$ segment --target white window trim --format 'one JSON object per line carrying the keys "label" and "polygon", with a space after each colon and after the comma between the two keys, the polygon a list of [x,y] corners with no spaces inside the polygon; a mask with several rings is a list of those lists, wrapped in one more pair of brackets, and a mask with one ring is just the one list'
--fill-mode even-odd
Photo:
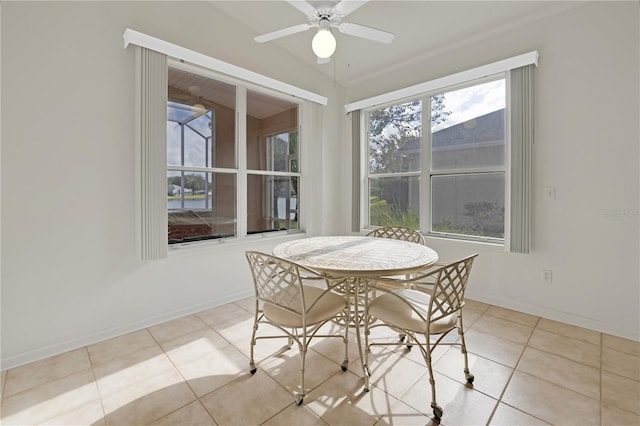
{"label": "white window trim", "polygon": [[[246,221],[237,221],[235,237],[201,241],[196,243],[167,244],[166,188],[166,143],[155,155],[143,150],[148,139],[142,131],[150,125],[140,113],[151,108],[142,108],[141,86],[147,85],[150,76],[159,81],[164,80],[162,87],[167,88],[166,73],[169,66],[198,72],[207,77],[229,82],[242,90],[253,89],[261,93],[287,100],[298,104],[299,150],[299,166],[301,171],[313,169],[311,159],[304,155],[304,141],[310,141],[319,133],[313,124],[313,120],[321,121],[321,109],[313,104],[326,105],[327,99],[321,96],[243,69],[135,31],[128,29],[124,32],[125,48],[131,43],[138,46],[136,54],[136,130],[136,186],[138,193],[136,197],[136,239],[141,259],[145,261],[161,259],[180,248],[205,249],[226,242],[233,244],[264,238],[276,239],[289,238],[289,234],[305,232],[304,216],[314,210],[305,207],[303,196],[299,198],[299,230],[247,236]],[[246,105],[237,106],[236,133],[236,169],[232,172],[246,177],[246,150],[238,150],[239,141],[246,141],[246,116],[241,112],[246,112]],[[236,218],[246,217],[247,207],[246,196],[241,196],[247,193],[246,179],[238,178],[237,186]],[[152,52],[165,59],[161,70],[152,70],[142,73],[142,51]],[[159,103],[155,109],[164,113],[164,119],[160,120],[152,128],[166,136],[166,91],[155,88],[160,93],[164,93],[164,101]],[[147,179],[148,170],[143,173],[140,164],[153,164],[154,173],[160,173],[152,179]],[[299,182],[300,193],[311,192],[310,180],[301,178]],[[152,186],[147,182],[162,182],[161,186]],[[243,96],[236,104],[247,104]],[[157,204],[151,209],[144,206],[151,205],[149,201]],[[160,156],[164,157],[163,161],[157,160]],[[149,210],[158,214],[148,214]],[[227,172],[228,168],[220,171]]]}
{"label": "white window trim", "polygon": [[505,129],[506,135],[505,154],[505,198],[504,227],[505,231],[503,245],[506,252],[511,250],[510,244],[511,236],[511,224],[512,210],[511,205],[512,201],[511,197],[512,179],[512,136],[511,110],[512,106],[511,101],[511,73],[507,71],[505,73]]}
{"label": "white window trim", "polygon": [[[365,229],[373,227],[369,221],[370,208],[369,203],[369,185],[370,175],[368,167],[369,161],[369,129],[367,121],[371,111],[396,104],[420,99],[422,103],[422,132],[423,146],[421,152],[431,152],[431,105],[430,98],[446,91],[456,90],[500,79],[505,79],[506,90],[505,95],[505,109],[508,115],[510,102],[509,95],[509,70],[503,70],[490,75],[483,75],[472,80],[459,81],[449,86],[434,87],[428,92],[421,92],[414,95],[386,101],[383,105],[376,104],[364,109],[360,115],[361,125],[361,140],[366,142],[361,145],[361,189],[360,220],[361,228]],[[431,232],[431,207],[425,209],[421,208],[419,214],[420,232],[427,237],[472,242],[486,243],[508,247],[507,231],[510,218],[510,208],[505,208],[505,238],[499,238],[479,236],[438,233]],[[452,171],[447,170],[431,171],[430,155],[420,155],[421,171],[376,174],[375,177],[403,177],[418,176],[420,183],[420,194],[421,204],[431,205],[431,177],[435,175],[445,175]],[[510,175],[510,123],[505,122],[505,164],[501,167],[492,167],[485,170],[473,169],[474,170],[456,169],[456,173],[482,172],[493,173],[505,172],[505,207],[509,206]],[[506,120],[510,119],[507,114]]]}
{"label": "white window trim", "polygon": [[[450,234],[439,232],[433,232],[431,228],[433,226],[431,214],[432,210],[431,181],[432,176],[458,174],[505,173],[505,217],[510,211],[507,195],[507,190],[511,187],[508,181],[510,164],[510,160],[507,156],[510,144],[509,126],[505,119],[505,152],[504,165],[489,167],[468,169],[442,170],[435,171],[431,169],[430,155],[425,155],[423,166],[427,172],[422,175],[424,189],[420,190],[425,192],[429,208],[425,209],[426,222],[421,222],[421,226],[428,226],[428,229],[420,229],[424,235],[430,237],[488,243],[499,245],[504,245],[507,239],[507,222],[505,218],[505,233],[503,238],[458,234]],[[441,88],[432,92],[425,97],[428,101],[430,97],[444,92],[462,89],[490,82],[504,79],[506,88],[505,93],[505,113],[509,114],[508,83],[508,72],[502,71],[494,74],[457,84],[451,87]],[[429,114],[423,121],[428,127],[426,134],[426,152],[432,153],[431,110],[431,103],[427,101]]]}
{"label": "white window trim", "polygon": [[[303,161],[305,148],[304,141],[311,140],[311,135],[302,131],[309,126],[303,127],[302,121],[309,118],[305,111],[310,110],[308,101],[288,98],[278,91],[242,81],[231,77],[218,74],[212,70],[204,69],[193,64],[184,63],[174,58],[169,58],[166,66],[196,74],[236,86],[236,127],[235,131],[236,139],[236,162],[236,169],[212,167],[201,170],[197,167],[191,167],[171,166],[172,169],[187,169],[191,171],[199,171],[234,174],[236,178],[236,236],[192,242],[185,242],[168,245],[170,252],[178,248],[190,246],[198,246],[223,243],[236,240],[242,241],[250,238],[265,237],[267,233],[248,234],[247,221],[239,218],[247,218],[248,208],[246,196],[248,188],[247,183],[249,175],[289,176],[295,176],[299,178],[298,215],[299,228],[290,230],[268,233],[272,235],[304,232],[305,223],[304,212],[304,192],[313,190],[305,183],[309,180],[302,177],[305,173],[303,167],[307,167],[307,162]],[[255,170],[247,169],[246,131],[247,91],[252,91],[265,95],[289,101],[298,105],[298,120],[299,144],[298,148],[299,162],[299,173]]]}
{"label": "white window trim", "polygon": [[538,65],[538,58],[539,56],[537,51],[532,51],[527,53],[446,76],[390,92],[347,104],[344,106],[347,113],[356,110],[362,110],[377,106],[395,102],[401,99],[417,97],[425,93],[474,80],[508,71],[512,69],[532,64]]}
{"label": "white window trim", "polygon": [[[247,134],[247,119],[246,115],[247,107],[247,88],[242,86],[236,86],[236,127],[235,131],[236,139],[235,143],[236,153],[236,165],[238,172],[236,183],[236,234],[235,239],[239,239],[246,238],[248,227],[247,223],[248,213],[248,207],[247,198],[248,190],[247,167],[247,152],[246,148]],[[241,143],[244,143],[244,149],[240,148]]]}
{"label": "white window trim", "polygon": [[137,31],[127,28],[123,35],[125,48],[130,44],[134,44],[166,55],[187,62],[239,79],[265,87],[290,95],[314,102],[323,105],[327,105],[328,99],[320,95],[260,74],[211,57]]}

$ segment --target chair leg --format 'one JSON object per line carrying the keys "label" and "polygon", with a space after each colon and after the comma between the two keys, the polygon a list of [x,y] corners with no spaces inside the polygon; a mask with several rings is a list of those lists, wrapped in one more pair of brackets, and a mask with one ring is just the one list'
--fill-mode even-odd
{"label": "chair leg", "polygon": [[256,299],[256,308],[255,312],[254,325],[250,345],[250,362],[249,364],[250,368],[250,372],[253,376],[257,370],[254,359],[254,348],[256,344],[256,335],[258,327],[258,319],[259,313],[258,306],[258,302]]}
{"label": "chair leg", "polygon": [[301,387],[300,392],[295,395],[296,402],[297,406],[302,404],[305,396],[305,382],[304,378],[305,372],[306,354],[307,350],[306,345],[306,341],[304,347],[300,347],[301,363],[301,371],[300,369],[301,377]]}
{"label": "chair leg", "polygon": [[345,331],[344,339],[345,347],[345,354],[343,362],[341,365],[342,372],[346,372],[348,368],[349,361],[348,352],[348,345],[349,327],[350,319],[349,310],[350,308],[348,306],[346,315],[347,315],[346,319],[347,321],[344,327]]}
{"label": "chair leg", "polygon": [[406,345],[407,349],[411,350],[413,346],[413,345],[410,340],[410,339],[406,339],[407,335],[406,337],[406,334],[400,333],[398,336],[400,342],[403,343],[405,342],[405,338],[407,341],[407,343]]}
{"label": "chair leg", "polygon": [[[434,415],[438,423],[443,414],[443,409],[437,404],[436,399],[436,393],[434,373],[433,373],[431,357],[431,349],[433,348],[427,347],[425,353],[425,360],[428,368],[429,376],[429,383],[430,381],[432,395],[431,406]],[[427,346],[429,346],[429,341],[427,335]]]}
{"label": "chair leg", "polygon": [[371,375],[368,363],[369,363],[369,358],[370,352],[369,341],[370,331],[369,326],[369,322],[371,318],[365,315],[364,332],[364,353],[361,352],[363,367],[364,389],[365,392],[369,392],[370,388],[370,377]]}
{"label": "chair leg", "polygon": [[[362,361],[364,384],[364,391],[369,393],[370,387],[370,379],[371,373],[368,365],[370,350],[369,344],[370,328],[370,323],[373,319],[368,314],[368,308],[369,298],[367,293],[365,296],[365,304],[363,316],[364,325],[364,354],[362,351],[362,346],[359,338],[358,341],[361,363]],[[358,325],[356,328],[357,336],[359,337],[360,330]]]}
{"label": "chair leg", "polygon": [[[289,336],[288,339],[286,347],[288,351],[289,350],[292,348],[294,341],[294,339]],[[291,333],[294,334],[297,332],[295,329],[292,329]]]}
{"label": "chair leg", "polygon": [[461,351],[464,356],[464,360],[465,364],[464,369],[465,378],[468,384],[472,384],[474,380],[474,375],[470,373],[469,368],[468,362],[468,358],[466,346],[464,335],[462,315],[459,315],[459,322],[460,324],[458,328],[458,332],[461,337]]}

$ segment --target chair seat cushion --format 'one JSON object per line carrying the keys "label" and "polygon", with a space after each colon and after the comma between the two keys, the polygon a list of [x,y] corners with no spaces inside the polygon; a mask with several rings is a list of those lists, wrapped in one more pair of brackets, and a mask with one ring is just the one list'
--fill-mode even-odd
{"label": "chair seat cushion", "polygon": [[[304,296],[307,308],[306,324],[307,326],[315,324],[331,318],[347,307],[346,299],[342,296],[335,293],[329,292],[324,289],[311,286],[304,285]],[[298,328],[303,326],[302,315],[283,308],[269,302],[265,302],[263,308],[263,312],[266,318],[275,323],[288,327]],[[313,307],[309,308],[317,299],[319,301]]]}
{"label": "chair seat cushion", "polygon": [[[403,329],[418,333],[427,334],[427,322],[420,317],[421,314],[426,319],[431,296],[427,293],[411,289],[403,289],[381,295],[369,303],[369,314],[374,317],[388,324]],[[456,326],[457,314],[454,313],[431,323],[430,334],[440,334],[448,332]],[[400,297],[404,299],[407,303],[403,302]]]}

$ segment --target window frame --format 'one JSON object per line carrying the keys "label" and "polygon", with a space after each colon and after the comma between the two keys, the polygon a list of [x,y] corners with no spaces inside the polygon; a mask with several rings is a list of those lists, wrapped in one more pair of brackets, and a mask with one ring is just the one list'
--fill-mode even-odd
{"label": "window frame", "polygon": [[[207,137],[202,137],[205,141],[205,158],[207,163],[211,159],[211,165],[207,166],[192,166],[184,165],[185,159],[185,138],[181,137],[181,145],[180,149],[181,157],[180,165],[169,164],[169,160],[167,155],[167,163],[166,167],[167,175],[171,172],[178,172],[183,179],[186,173],[205,173],[205,182],[207,182],[206,175],[211,174],[213,184],[217,174],[233,175],[236,183],[237,189],[238,176],[237,169],[233,169],[226,167],[217,167],[213,166],[215,159],[209,157],[206,148],[208,144],[213,153],[213,142],[215,138],[213,131],[207,143]],[[193,240],[172,242],[168,239],[167,243],[169,247],[180,244],[187,244],[230,237],[200,236],[193,236]],[[184,191],[181,191],[181,209],[184,209]],[[214,123],[214,129],[216,116],[215,110],[211,110],[211,118]],[[169,63],[168,68],[182,69],[173,66]],[[205,204],[209,203],[205,192]],[[175,102],[169,99],[167,103]],[[165,140],[165,145],[168,145],[168,140]],[[184,180],[182,180],[182,186],[184,189]],[[237,201],[235,208],[237,216]],[[167,218],[169,217],[168,212],[168,205],[167,208]],[[234,227],[235,232],[237,233],[237,227]],[[199,134],[195,129],[191,130]]]}
{"label": "window frame", "polygon": [[[283,130],[278,133],[269,133],[264,136],[269,155],[269,163],[275,164],[275,145],[273,142],[281,135],[286,133],[288,137],[295,132],[298,141],[296,149],[297,158],[291,158],[291,154],[287,155],[285,171],[277,171],[269,169],[264,171],[252,170],[248,170],[248,174],[252,174],[257,175],[257,172],[267,172],[265,173],[259,173],[263,176],[280,177],[297,178],[298,182],[297,186],[300,190],[300,180],[301,174],[299,170],[300,164],[300,126],[289,128]],[[291,210],[291,193],[286,196],[285,220],[289,226],[291,221],[290,216],[293,211],[299,218],[298,197],[299,194],[296,194],[296,208]],[[292,171],[291,163],[294,159],[296,162],[296,171]],[[269,203],[264,206],[265,210],[273,206],[273,199]],[[287,231],[296,231],[300,229],[298,225],[298,229],[293,229],[287,228]],[[271,192],[268,198],[272,198]],[[265,231],[269,233],[274,231]],[[299,219],[295,221],[299,223]],[[277,199],[274,201],[277,203]]]}
{"label": "window frame", "polygon": [[[372,229],[378,226],[370,224],[370,181],[371,177],[369,161],[369,118],[371,112],[394,105],[420,100],[422,104],[422,116],[420,160],[420,171],[373,174],[374,178],[419,176],[419,219],[420,231],[424,236],[456,240],[488,243],[504,246],[507,236],[510,214],[510,134],[510,80],[508,71],[501,71],[489,75],[435,88],[426,92],[363,108],[360,117],[360,140],[367,142],[361,144],[361,188],[367,189],[360,191],[360,214],[361,232]],[[501,79],[505,80],[505,133],[504,166],[442,170],[433,171],[431,157],[432,140],[431,123],[431,97]],[[490,173],[504,173],[504,207],[505,211],[504,224],[505,232],[503,238],[438,232],[433,232],[432,215],[432,180],[433,176],[477,175]]]}
{"label": "window frame", "polygon": [[[232,85],[236,88],[235,121],[235,168],[221,167],[204,167],[178,166],[166,164],[164,169],[173,171],[180,170],[197,172],[233,174],[236,179],[235,210],[235,236],[171,243],[167,240],[168,249],[172,249],[187,246],[201,246],[229,241],[240,241],[255,238],[263,238],[268,235],[283,235],[304,232],[305,220],[303,197],[306,189],[304,183],[304,141],[307,135],[302,131],[305,117],[312,101],[297,97],[254,83],[239,79],[171,57],[167,57],[167,68],[172,68],[196,74],[209,79]],[[298,136],[298,171],[294,173],[248,169],[247,158],[247,91],[252,91],[259,94],[272,97],[297,104],[297,129],[290,129],[286,132],[297,130]],[[297,202],[298,218],[298,228],[276,231],[254,232],[248,233],[247,219],[248,207],[247,197],[248,191],[248,175],[293,176],[298,177],[298,198]],[[165,215],[169,213],[165,204]],[[168,143],[165,138],[165,150]]]}

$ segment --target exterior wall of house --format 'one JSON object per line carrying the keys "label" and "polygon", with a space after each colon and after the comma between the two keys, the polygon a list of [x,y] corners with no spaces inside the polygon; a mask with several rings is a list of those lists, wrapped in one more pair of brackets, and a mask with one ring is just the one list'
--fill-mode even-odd
{"label": "exterior wall of house", "polygon": [[[413,211],[417,217],[420,207],[430,209],[432,230],[440,233],[481,235],[499,238],[504,237],[504,206],[505,195],[504,173],[471,177],[456,176],[442,177],[434,176],[430,182],[431,187],[430,200],[419,200],[420,189],[417,180],[410,180],[404,184],[410,187],[393,190],[394,183],[389,184],[392,197],[385,198],[401,211]],[[431,135],[431,152],[430,159],[432,170],[439,171],[474,167],[505,166],[505,137],[504,108],[473,119],[472,126],[467,122],[453,125],[435,132]],[[407,141],[396,153],[402,161],[402,170],[420,170],[421,152],[428,145],[421,138]],[[486,203],[480,218],[471,212],[472,204]],[[401,196],[407,194],[406,199]]]}

